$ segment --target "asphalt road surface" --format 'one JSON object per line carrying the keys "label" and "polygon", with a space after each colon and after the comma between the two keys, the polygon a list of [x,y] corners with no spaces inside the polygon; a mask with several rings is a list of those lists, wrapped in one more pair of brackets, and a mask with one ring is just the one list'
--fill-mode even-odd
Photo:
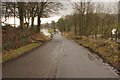
{"label": "asphalt road surface", "polygon": [[56,34],[53,40],[27,54],[24,55],[19,58],[14,60],[15,61],[6,62],[8,63],[3,64],[3,77],[6,78],[116,78],[118,77],[116,73],[112,69],[109,65],[103,63],[101,59],[92,53],[91,53],[86,49],[75,42],[61,37],[61,35],[57,34]]}

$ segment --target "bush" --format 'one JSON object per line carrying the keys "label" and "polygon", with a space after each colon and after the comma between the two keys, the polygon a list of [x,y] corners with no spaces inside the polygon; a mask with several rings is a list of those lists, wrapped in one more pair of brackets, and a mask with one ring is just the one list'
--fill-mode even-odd
{"label": "bush", "polygon": [[30,43],[30,38],[29,37],[34,34],[36,33],[34,31],[30,29],[26,29],[22,31],[18,28],[14,28],[10,26],[6,27],[3,27],[2,34],[2,46],[3,44],[2,49],[4,51],[14,49],[19,48],[19,47],[27,44]]}

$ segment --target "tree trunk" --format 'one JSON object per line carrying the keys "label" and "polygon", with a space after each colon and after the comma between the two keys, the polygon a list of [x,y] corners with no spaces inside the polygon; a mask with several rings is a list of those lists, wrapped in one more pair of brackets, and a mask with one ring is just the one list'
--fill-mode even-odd
{"label": "tree trunk", "polygon": [[23,29],[24,25],[24,20],[22,14],[20,14],[20,28]]}
{"label": "tree trunk", "polygon": [[18,6],[19,14],[20,24],[20,28],[23,29],[24,25],[24,19],[23,14],[24,10],[23,12],[24,4],[23,2],[18,2]]}
{"label": "tree trunk", "polygon": [[76,24],[76,14],[74,14],[74,25],[75,37],[77,35]]}
{"label": "tree trunk", "polygon": [[30,22],[30,18],[28,16],[28,20],[27,29],[29,26]]}
{"label": "tree trunk", "polygon": [[32,17],[31,24],[31,29],[33,29],[34,25],[34,17]]}
{"label": "tree trunk", "polygon": [[15,11],[16,5],[14,1],[14,28],[16,24],[15,17]]}
{"label": "tree trunk", "polygon": [[38,21],[37,30],[35,31],[40,32],[40,28],[41,24],[40,26],[41,22],[40,18],[41,18],[39,14],[38,16]]}
{"label": "tree trunk", "polygon": [[81,25],[81,13],[79,11],[79,37],[81,34],[81,28],[82,30]]}
{"label": "tree trunk", "polygon": [[37,30],[36,30],[39,34],[41,25],[41,20],[40,20],[43,14],[44,6],[46,2],[41,2],[40,9],[38,7],[38,12],[37,13],[38,17],[38,21]]}

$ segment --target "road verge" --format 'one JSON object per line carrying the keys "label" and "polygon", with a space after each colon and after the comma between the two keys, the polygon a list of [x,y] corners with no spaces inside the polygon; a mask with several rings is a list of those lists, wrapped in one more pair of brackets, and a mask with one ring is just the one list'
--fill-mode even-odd
{"label": "road verge", "polygon": [[3,54],[2,55],[2,63],[4,63],[8,61],[16,58],[21,56],[26,53],[27,53],[36,48],[40,46],[41,45],[43,44],[41,43],[31,43],[25,46],[23,46],[14,50],[10,51],[3,52],[5,53]]}
{"label": "road verge", "polygon": [[[31,36],[30,37],[30,43],[26,45],[24,45],[18,48],[9,50],[3,51],[2,56],[2,63],[4,63],[8,61],[12,60],[21,56],[37,48],[41,46],[47,42],[51,40],[51,38],[49,38],[43,34],[41,33],[37,33],[39,34],[34,34]],[[17,44],[16,43],[16,45],[17,45]]]}
{"label": "road verge", "polygon": [[100,57],[101,59],[102,57],[103,62],[106,63],[107,63],[111,66],[116,69],[118,74],[119,74],[120,68],[120,64],[119,60],[120,62],[119,58],[120,50],[119,51],[120,45],[115,42],[111,41],[112,40],[108,40],[97,38],[99,39],[93,38],[82,36],[83,37],[78,36],[80,37],[71,38],[82,46],[86,48],[93,53],[94,53]]}

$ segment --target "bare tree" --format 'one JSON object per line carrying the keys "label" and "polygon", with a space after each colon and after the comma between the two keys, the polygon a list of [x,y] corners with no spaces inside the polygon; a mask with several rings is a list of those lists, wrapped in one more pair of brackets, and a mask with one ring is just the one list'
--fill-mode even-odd
{"label": "bare tree", "polygon": [[18,7],[19,14],[20,24],[20,28],[23,29],[24,25],[24,11],[25,3],[23,2],[19,2],[17,3]]}
{"label": "bare tree", "polygon": [[39,20],[43,17],[44,17],[48,16],[48,12],[50,14],[56,13],[60,8],[61,10],[62,4],[58,2],[40,2],[39,4],[38,2],[37,9],[37,13],[38,21],[37,28],[37,32],[40,32],[40,28],[41,20]]}

